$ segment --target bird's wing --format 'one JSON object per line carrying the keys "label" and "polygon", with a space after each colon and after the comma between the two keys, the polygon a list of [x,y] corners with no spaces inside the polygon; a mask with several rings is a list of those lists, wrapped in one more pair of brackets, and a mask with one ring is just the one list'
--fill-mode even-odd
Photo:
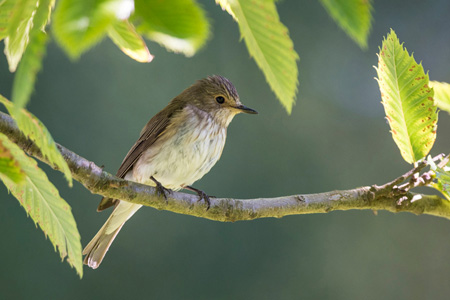
{"label": "bird's wing", "polygon": [[[123,161],[116,175],[117,177],[124,178],[127,173],[132,169],[134,165],[141,156],[149,147],[155,143],[170,123],[173,115],[181,110],[181,107],[175,103],[171,103],[164,109],[154,116],[146,125],[141,132],[141,136],[129,151]],[[96,211],[101,211],[112,206],[116,203],[116,199],[106,198],[103,197]]]}
{"label": "bird's wing", "polygon": [[128,171],[132,169],[132,168],[136,162],[145,151],[147,149],[159,138],[170,122],[170,119],[167,117],[161,117],[154,120],[156,118],[152,118],[147,124],[142,131],[139,139],[138,140],[129,151],[123,161],[116,174],[117,177],[124,178]]}

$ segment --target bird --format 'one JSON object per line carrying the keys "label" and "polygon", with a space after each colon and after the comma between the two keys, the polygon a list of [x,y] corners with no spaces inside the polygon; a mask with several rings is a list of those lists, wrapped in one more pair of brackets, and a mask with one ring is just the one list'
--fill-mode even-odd
{"label": "bird", "polygon": [[[255,110],[243,105],[233,84],[227,78],[217,75],[213,75],[199,80],[171,100],[168,105],[153,117],[149,121],[142,130],[139,138],[129,151],[119,168],[116,176],[132,181],[156,187],[157,193],[167,198],[167,192],[186,189],[196,192],[201,200],[205,200],[208,210],[210,203],[209,197],[205,192],[190,186],[207,174],[220,158],[226,141],[227,129],[234,116],[240,113],[257,114]],[[84,259],[83,263],[94,269],[98,268],[115,238],[125,223],[142,205],[127,202],[109,198],[103,198],[96,210],[101,211],[114,205],[114,209],[105,223],[83,250]]]}

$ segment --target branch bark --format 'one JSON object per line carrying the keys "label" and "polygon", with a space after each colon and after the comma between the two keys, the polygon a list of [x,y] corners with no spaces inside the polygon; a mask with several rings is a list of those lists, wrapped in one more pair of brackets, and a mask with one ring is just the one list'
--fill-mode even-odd
{"label": "branch bark", "polygon": [[[229,222],[269,217],[279,218],[289,215],[325,213],[337,210],[386,210],[392,212],[408,212],[416,214],[426,214],[450,219],[450,202],[434,195],[413,194],[408,191],[396,192],[396,186],[416,172],[411,171],[382,186],[368,186],[347,190],[341,190],[315,194],[303,194],[270,198],[261,198],[253,199],[211,198],[211,207],[207,211],[204,202],[198,202],[198,195],[175,192],[169,195],[167,201],[163,198],[157,196],[155,188],[134,182],[124,180],[104,171],[94,163],[57,144],[71,171],[74,179],[82,184],[92,193],[154,208],[218,221]],[[6,135],[27,153],[56,169],[41,153],[34,143],[25,137],[17,127],[15,121],[7,114],[0,112],[0,131]]]}

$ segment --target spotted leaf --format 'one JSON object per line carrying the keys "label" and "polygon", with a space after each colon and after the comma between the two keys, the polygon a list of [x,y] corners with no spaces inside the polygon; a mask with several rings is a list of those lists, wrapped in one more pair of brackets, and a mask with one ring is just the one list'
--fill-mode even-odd
{"label": "spotted leaf", "polygon": [[429,85],[429,79],[428,74],[425,74],[423,67],[414,60],[400,42],[393,30],[392,30],[383,41],[382,46],[378,55],[379,60],[376,68],[378,75],[377,80],[380,88],[382,100],[393,138],[400,150],[402,157],[409,163],[413,163],[421,159],[427,155],[433,146],[436,137],[437,119],[436,107],[433,99],[434,93],[433,89]]}

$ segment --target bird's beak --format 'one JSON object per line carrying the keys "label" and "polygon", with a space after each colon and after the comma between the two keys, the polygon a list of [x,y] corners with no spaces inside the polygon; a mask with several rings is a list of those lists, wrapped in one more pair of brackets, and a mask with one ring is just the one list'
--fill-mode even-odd
{"label": "bird's beak", "polygon": [[257,114],[259,113],[255,110],[245,106],[241,104],[241,105],[236,106],[235,108],[239,110],[244,113],[253,114]]}

